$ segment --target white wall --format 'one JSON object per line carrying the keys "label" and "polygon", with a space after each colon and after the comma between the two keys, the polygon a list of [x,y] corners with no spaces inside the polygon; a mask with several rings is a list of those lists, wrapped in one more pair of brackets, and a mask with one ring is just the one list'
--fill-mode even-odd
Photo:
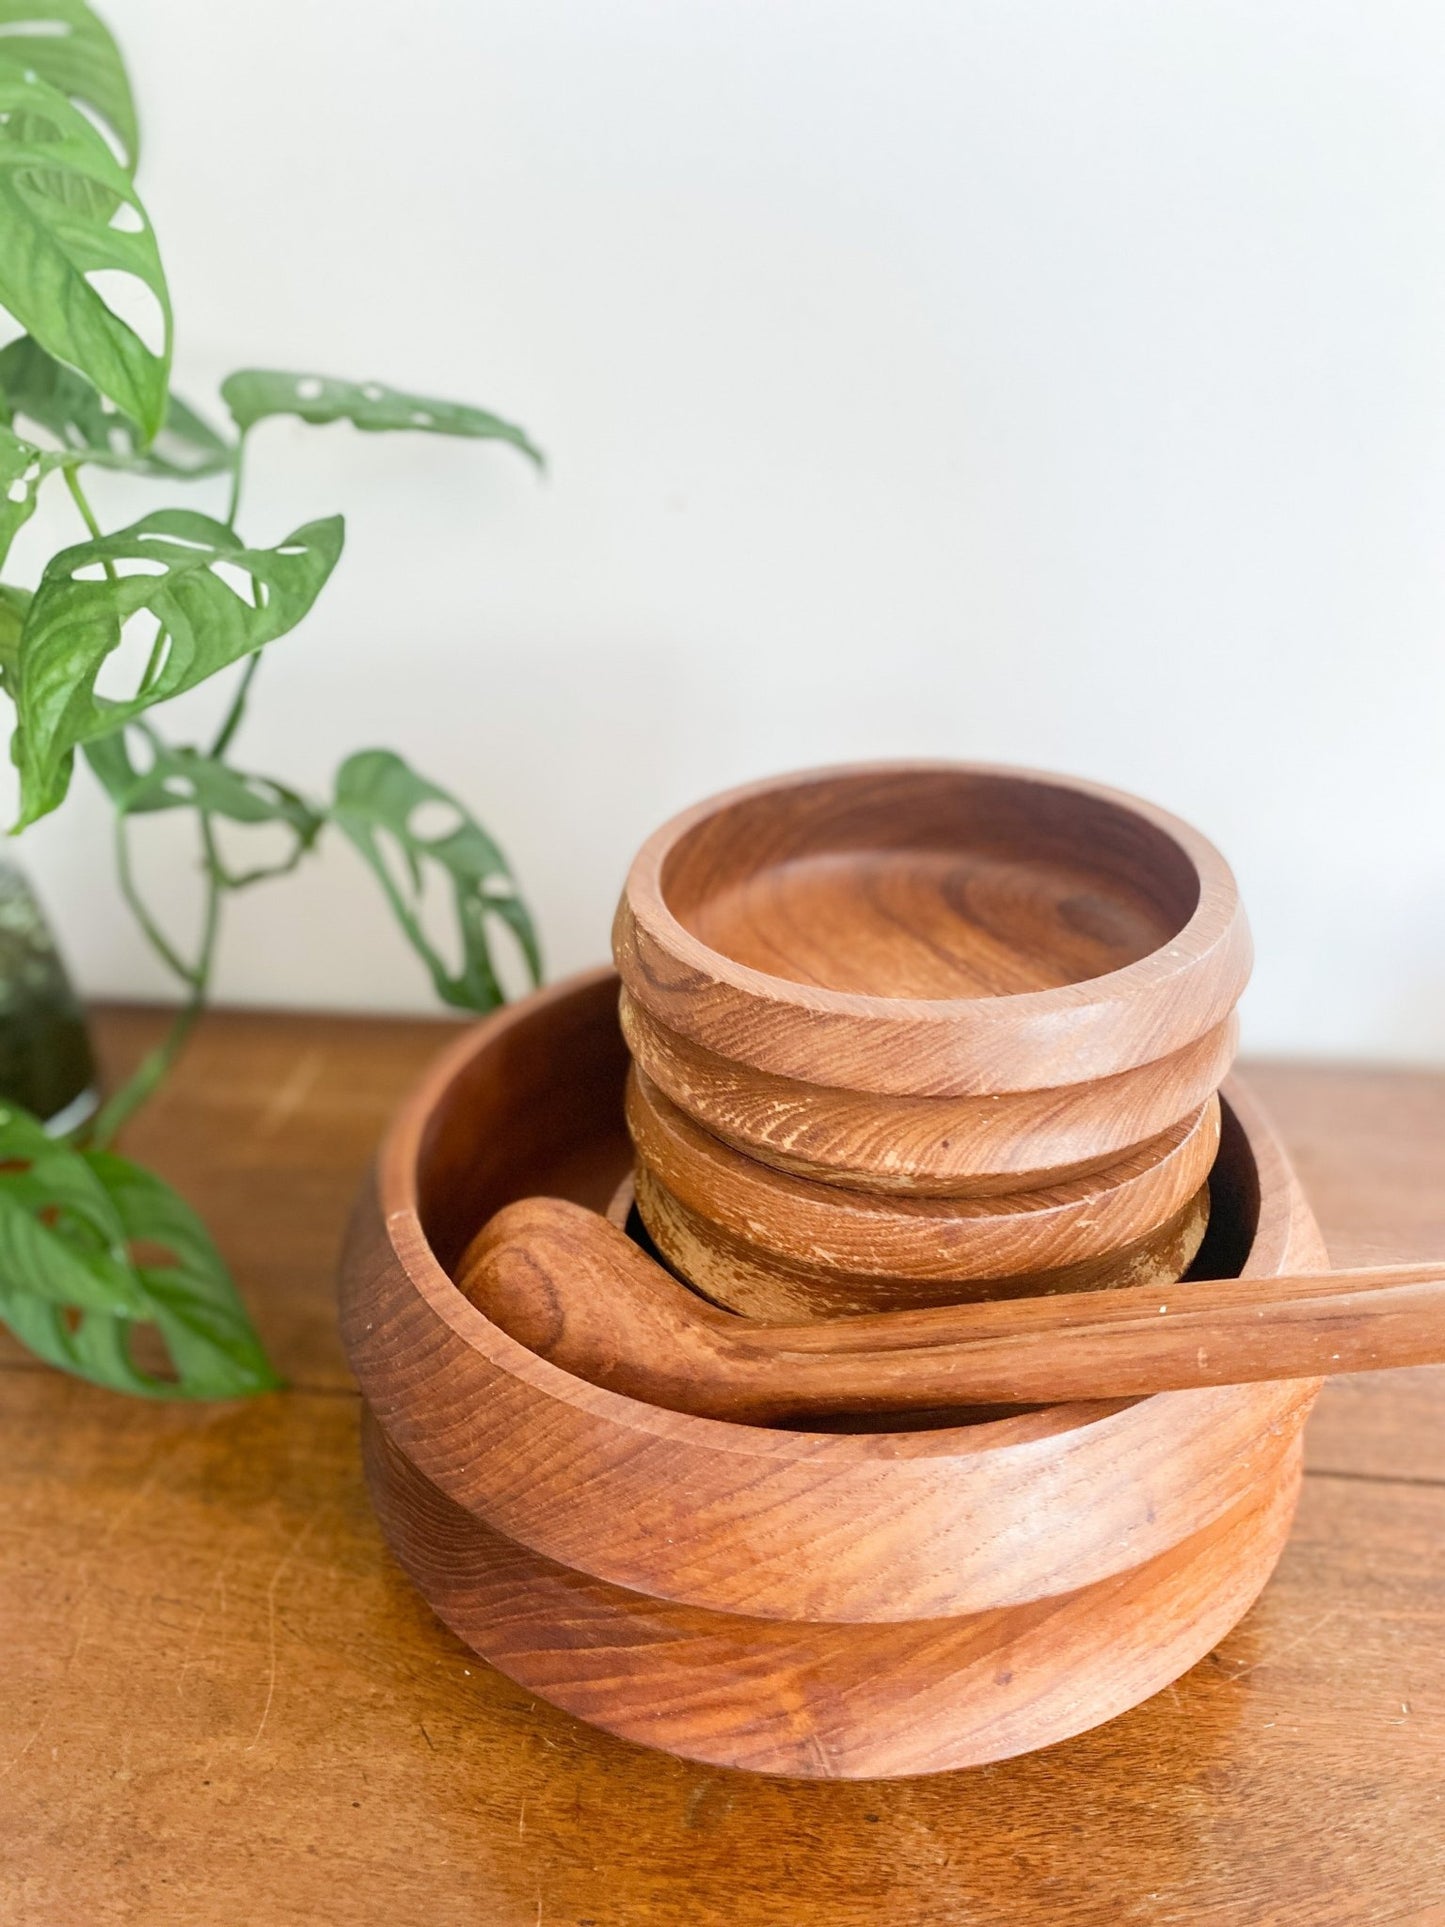
{"label": "white wall", "polygon": [[[708,790],[786,765],[897,753],[976,755],[1077,770],[1154,796],[1213,834],[1241,872],[1261,955],[1247,1014],[1254,1047],[1445,1058],[1445,8],[1425,0],[691,0],[319,0],[111,0],[141,94],[148,144],[141,179],[161,234],[180,318],[179,384],[200,399],[230,366],[257,362],[388,380],[493,406],[527,423],[553,458],[545,485],[503,450],[274,425],[257,434],[248,530],[268,542],[313,513],[347,511],[350,549],[324,605],[272,654],[243,750],[254,765],[320,788],[349,748],[390,742],[465,795],[511,851],[541,917],[554,970],[599,957],[625,861],[652,824]],[[219,988],[231,999],[424,1008],[430,992],[347,849],[236,909]],[[23,844],[89,991],[150,994],[164,987],[116,901],[101,809],[82,794]],[[177,850],[162,850],[158,897],[179,918],[190,886]]]}

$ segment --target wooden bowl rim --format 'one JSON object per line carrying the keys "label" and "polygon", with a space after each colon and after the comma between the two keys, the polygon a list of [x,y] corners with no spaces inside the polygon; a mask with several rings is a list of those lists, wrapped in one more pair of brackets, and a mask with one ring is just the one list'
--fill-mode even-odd
{"label": "wooden bowl rim", "polygon": [[[989,1006],[995,1023],[1013,1017],[1032,1025],[1056,1013],[1131,1004],[1226,951],[1244,917],[1235,876],[1220,851],[1196,829],[1161,807],[1123,791],[1082,778],[1019,766],[949,759],[901,759],[814,767],[754,781],[706,798],[668,820],[646,839],[628,871],[622,901],[629,914],[660,949],[698,974],[749,999],[811,1015],[823,1013],[913,1028],[949,1027]],[[1149,954],[1113,971],[1053,988],[988,997],[908,998],[836,990],[779,977],[741,963],[701,941],[674,916],[662,890],[662,876],[670,854],[699,824],[754,799],[823,783],[911,775],[953,774],[1071,792],[1144,820],[1171,840],[1192,865],[1199,885],[1196,907],[1180,930]]]}
{"label": "wooden bowl rim", "polygon": [[[1176,1210],[1205,1180],[1217,1154],[1220,1121],[1217,1092],[1159,1133],[1133,1145],[1088,1174],[1058,1178],[1035,1188],[960,1195],[912,1194],[841,1186],[771,1165],[708,1130],[680,1106],[634,1061],[628,1075],[627,1116],[639,1121],[632,1139],[637,1160],[647,1162],[645,1152],[661,1140],[676,1151],[677,1166],[704,1173],[684,1199],[679,1185],[666,1186],[697,1215],[717,1223],[720,1212],[707,1186],[722,1181],[732,1185],[747,1210],[772,1211],[774,1225],[790,1210],[823,1218],[876,1229],[883,1235],[957,1225],[987,1230],[1036,1229],[1088,1208],[1104,1214],[1131,1190],[1171,1177],[1178,1168],[1197,1175],[1182,1184]],[[749,1232],[732,1231],[745,1242],[765,1244],[751,1219]],[[1080,1257],[1099,1255],[1088,1249]]]}
{"label": "wooden bowl rim", "polygon": [[[515,1341],[468,1301],[435,1256],[420,1219],[418,1165],[434,1117],[479,1052],[492,1048],[507,1030],[549,1006],[583,994],[616,974],[608,965],[580,972],[518,1000],[470,1027],[436,1059],[397,1110],[379,1148],[376,1166],[377,1201],[389,1245],[415,1296],[465,1347],[546,1398],[608,1423],[704,1449],[770,1459],[803,1461],[821,1470],[829,1464],[908,1459],[954,1459],[1036,1444],[1110,1421],[1140,1405],[1180,1396],[1070,1403],[976,1425],[894,1433],[821,1433],[747,1425],[660,1409],[575,1377]],[[1230,1078],[1220,1094],[1241,1127],[1259,1172],[1260,1213],[1243,1275],[1260,1275],[1279,1264],[1289,1241],[1294,1183],[1273,1130],[1250,1095]]]}
{"label": "wooden bowl rim", "polygon": [[[726,1146],[790,1176],[841,1189],[903,1197],[980,1197],[1046,1189],[1096,1174],[1156,1137],[1217,1091],[1238,1056],[1238,1010],[1175,1051],[1109,1075],[991,1095],[917,1095],[869,1092],[768,1071],[720,1053],[655,1016],[624,984],[619,1003],[621,1028],[634,1062],[679,1111]],[[880,1122],[891,1123],[889,1156],[878,1149]]]}

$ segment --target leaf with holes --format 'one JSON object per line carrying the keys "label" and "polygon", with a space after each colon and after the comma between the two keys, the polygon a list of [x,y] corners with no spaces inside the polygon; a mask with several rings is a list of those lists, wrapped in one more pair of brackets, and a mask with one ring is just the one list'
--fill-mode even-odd
{"label": "leaf with holes", "polygon": [[521,428],[479,408],[401,392],[376,383],[359,383],[293,372],[254,369],[235,372],[222,383],[221,394],[238,426],[244,433],[264,418],[292,414],[315,426],[345,421],[366,432],[411,431],[509,442],[541,466],[543,457]]}
{"label": "leaf with holes", "polygon": [[40,451],[7,428],[0,428],[0,567],[4,562],[16,535],[34,512],[40,476]]}
{"label": "leaf with holes", "polygon": [[195,479],[230,470],[236,449],[177,395],[169,394],[165,420],[155,441],[145,447],[139,429],[79,373],[54,360],[32,337],[23,336],[0,350],[0,408],[10,423],[34,424],[55,438],[63,451],[104,466],[175,479]]}
{"label": "leaf with holes", "polygon": [[[194,687],[294,628],[310,609],[340,556],[345,528],[339,515],[305,525],[274,549],[250,550],[228,526],[190,510],[158,511],[125,530],[63,550],[48,563],[29,609],[11,685],[19,716],[12,752],[21,775],[22,827],[55,808],[66,794],[74,749],[122,726],[144,711]],[[115,702],[96,695],[95,681],[129,619],[146,611],[160,623],[159,655],[132,697]],[[249,578],[250,601],[236,590],[220,570]]]}
{"label": "leaf with holes", "polygon": [[291,871],[314,845],[326,821],[325,815],[294,790],[270,778],[245,772],[213,755],[188,746],[173,746],[146,730],[152,760],[141,770],[132,762],[123,729],[85,745],[84,756],[121,815],[144,815],[191,807],[242,826],[283,825],[295,839],[289,854],[281,861],[237,874],[222,872],[227,887],[237,888]]}
{"label": "leaf with holes", "polygon": [[[488,919],[499,918],[515,935],[534,983],[541,981],[541,961],[535,929],[499,848],[454,796],[414,772],[399,756],[385,750],[368,750],[352,755],[339,770],[330,814],[376,873],[405,935],[428,968],[438,994],[451,1005],[485,1012],[505,1000],[490,953]],[[452,971],[426,934],[421,918],[427,865],[436,866],[450,886],[461,949],[461,969]],[[420,811],[439,804],[451,820],[445,828],[428,835],[417,824]]]}
{"label": "leaf with holes", "polygon": [[130,758],[121,731],[87,746],[88,760],[122,814],[147,814],[179,808],[196,808],[244,825],[283,821],[312,840],[326,818],[295,791],[272,779],[243,772],[215,756],[188,746],[174,746],[147,732],[153,760],[139,771]]}
{"label": "leaf with holes", "polygon": [[[222,1398],[269,1390],[278,1385],[227,1271],[195,1213],[162,1181],[134,1164],[107,1153],[82,1153],[50,1138],[28,1113],[0,1106],[0,1318],[20,1341],[49,1362],[113,1388],[163,1397]],[[154,1326],[169,1356],[173,1378],[149,1373],[132,1357],[131,1342],[136,1326]]]}
{"label": "leaf with holes", "polygon": [[92,1152],[84,1159],[119,1216],[134,1269],[147,1299],[147,1318],[158,1327],[178,1376],[178,1388],[184,1397],[223,1398],[275,1389],[282,1383],[270,1366],[225,1265],[199,1217],[171,1188],[146,1169],[111,1153]]}
{"label": "leaf with holes", "polygon": [[4,564],[14,537],[34,513],[40,485],[49,470],[62,463],[65,458],[45,452],[16,435],[8,428],[0,427],[0,567]]}
{"label": "leaf with holes", "polygon": [[73,102],[89,106],[112,131],[122,149],[127,167],[134,172],[139,150],[137,116],[124,63],[111,33],[83,0],[0,0],[0,59],[35,74]]}
{"label": "leaf with holes", "polygon": [[106,1192],[86,1163],[64,1143],[51,1139],[37,1121],[16,1106],[0,1105],[0,1283],[5,1289],[82,1310],[133,1316],[145,1311],[145,1294],[126,1263],[122,1222]]}
{"label": "leaf with holes", "polygon": [[[78,370],[138,424],[145,442],[155,436],[165,419],[172,330],[168,290],[151,224],[130,180],[95,127],[65,96],[30,73],[0,66],[0,303],[52,356]],[[116,275],[153,297],[161,316],[162,346],[155,353],[96,289],[91,276]]]}

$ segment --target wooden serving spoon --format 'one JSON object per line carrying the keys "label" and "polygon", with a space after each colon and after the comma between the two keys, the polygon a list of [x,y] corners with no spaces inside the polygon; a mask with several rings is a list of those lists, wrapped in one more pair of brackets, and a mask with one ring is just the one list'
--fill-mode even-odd
{"label": "wooden serving spoon", "polygon": [[532,1197],[502,1208],[471,1243],[461,1259],[456,1283],[471,1302],[513,1338],[575,1376],[658,1407],[746,1423],[966,1406],[1135,1397],[1160,1391],[1445,1361],[1445,1265],[1425,1264],[1293,1277],[1213,1280],[888,1313],[797,1326],[761,1325],[704,1304],[603,1218],[565,1200]]}

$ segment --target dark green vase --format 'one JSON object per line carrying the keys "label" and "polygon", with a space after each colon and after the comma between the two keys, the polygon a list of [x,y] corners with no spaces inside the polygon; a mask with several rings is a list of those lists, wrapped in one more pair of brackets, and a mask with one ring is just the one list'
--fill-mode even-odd
{"label": "dark green vase", "polygon": [[96,1071],[82,1008],[72,988],[43,913],[22,871],[0,858],[0,1097],[27,1108],[57,1134],[78,1127],[94,1112],[98,1102]]}

